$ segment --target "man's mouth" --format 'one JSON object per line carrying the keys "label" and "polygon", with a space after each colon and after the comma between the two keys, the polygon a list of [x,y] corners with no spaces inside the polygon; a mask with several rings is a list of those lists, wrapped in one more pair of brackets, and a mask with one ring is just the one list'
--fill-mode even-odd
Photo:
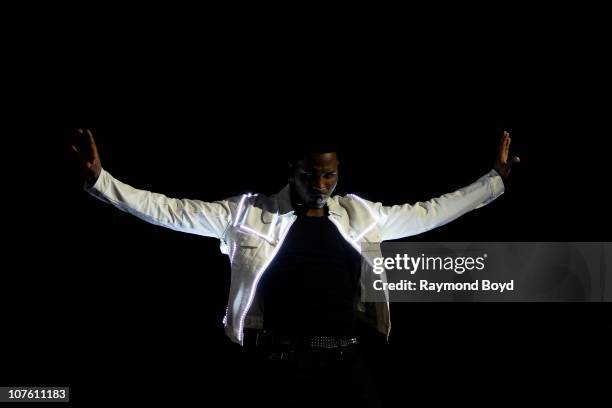
{"label": "man's mouth", "polygon": [[325,203],[329,197],[327,195],[323,195],[320,194],[313,196],[313,200],[319,205],[321,205],[325,204]]}

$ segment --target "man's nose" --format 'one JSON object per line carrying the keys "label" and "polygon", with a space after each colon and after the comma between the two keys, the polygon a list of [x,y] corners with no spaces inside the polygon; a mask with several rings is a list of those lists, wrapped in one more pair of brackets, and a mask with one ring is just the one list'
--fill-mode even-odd
{"label": "man's nose", "polygon": [[314,182],[313,187],[317,190],[321,191],[325,191],[327,186],[326,183],[325,179],[322,177],[317,177]]}

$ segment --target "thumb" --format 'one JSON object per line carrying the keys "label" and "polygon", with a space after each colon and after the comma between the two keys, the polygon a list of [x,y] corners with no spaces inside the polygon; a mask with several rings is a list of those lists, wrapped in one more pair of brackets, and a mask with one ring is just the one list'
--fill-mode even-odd
{"label": "thumb", "polygon": [[506,163],[511,167],[519,163],[520,163],[520,158],[516,156],[515,157],[511,159],[511,160]]}
{"label": "thumb", "polygon": [[74,157],[75,156],[79,161],[84,162],[85,160],[85,159],[83,155],[79,150],[74,144],[70,144],[70,149]]}

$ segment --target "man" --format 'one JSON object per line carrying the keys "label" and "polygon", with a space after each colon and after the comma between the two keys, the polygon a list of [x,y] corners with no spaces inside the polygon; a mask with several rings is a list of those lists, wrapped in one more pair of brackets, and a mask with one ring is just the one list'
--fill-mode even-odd
{"label": "man", "polygon": [[[148,222],[176,230],[220,239],[221,252],[229,256],[232,274],[227,312],[223,321],[226,333],[231,340],[255,350],[259,363],[267,364],[266,378],[275,373],[278,389],[307,391],[312,385],[314,395],[330,384],[325,395],[333,399],[348,389],[359,390],[357,401],[376,406],[376,392],[371,390],[371,378],[355,350],[359,343],[360,327],[369,326],[388,337],[390,330],[388,303],[365,303],[359,301],[360,245],[415,235],[443,225],[472,210],[489,203],[504,192],[503,182],[519,159],[508,160],[511,139],[508,131],[503,134],[492,171],[467,187],[426,202],[392,206],[371,202],[355,195],[333,196],[339,177],[337,152],[332,148],[303,149],[290,159],[290,183],[278,194],[268,197],[255,194],[246,194],[215,202],[169,198],[163,195],[133,188],[115,179],[103,169],[91,130],[77,129],[81,144],[72,146],[84,173],[86,188],[92,195]],[[286,399],[295,394],[287,391],[279,402],[291,405]],[[288,372],[298,376],[300,380],[287,383]]]}

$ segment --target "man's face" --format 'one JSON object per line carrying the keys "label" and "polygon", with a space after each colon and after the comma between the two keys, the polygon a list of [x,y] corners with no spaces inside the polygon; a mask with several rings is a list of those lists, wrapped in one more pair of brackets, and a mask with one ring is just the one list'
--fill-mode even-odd
{"label": "man's face", "polygon": [[310,154],[297,162],[293,168],[293,177],[294,189],[300,201],[308,208],[323,208],[326,202],[332,194],[338,182],[338,162],[336,152],[331,153],[316,153]]}

